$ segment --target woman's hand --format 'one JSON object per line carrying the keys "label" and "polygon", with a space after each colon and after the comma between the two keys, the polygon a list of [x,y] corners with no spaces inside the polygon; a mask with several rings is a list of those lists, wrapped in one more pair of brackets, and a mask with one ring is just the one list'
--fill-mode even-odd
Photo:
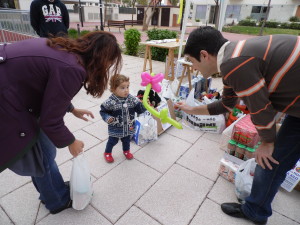
{"label": "woman's hand", "polygon": [[70,153],[75,157],[79,155],[83,150],[84,146],[84,143],[82,141],[75,139],[75,140],[72,144],[68,146],[69,148]]}
{"label": "woman's hand", "polygon": [[279,164],[279,162],[272,157],[272,156],[274,149],[274,143],[268,143],[262,142],[256,150],[255,155],[256,162],[264,169],[267,167],[271,170],[272,170],[272,167],[269,161],[273,162],[275,164]]}
{"label": "woman's hand", "polygon": [[90,121],[85,117],[83,116],[85,115],[92,117],[90,118],[94,118],[94,117],[93,113],[89,111],[84,109],[80,109],[74,108],[71,113],[78,118],[83,119],[81,120]]}

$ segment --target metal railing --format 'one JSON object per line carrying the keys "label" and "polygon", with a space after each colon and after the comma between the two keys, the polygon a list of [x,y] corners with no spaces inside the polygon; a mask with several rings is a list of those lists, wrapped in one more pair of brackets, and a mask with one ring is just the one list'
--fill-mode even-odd
{"label": "metal railing", "polygon": [[3,9],[0,9],[0,43],[10,43],[22,40],[38,37],[36,33],[32,28],[30,22],[30,18],[29,11],[27,10],[15,10],[11,9],[7,10]]}

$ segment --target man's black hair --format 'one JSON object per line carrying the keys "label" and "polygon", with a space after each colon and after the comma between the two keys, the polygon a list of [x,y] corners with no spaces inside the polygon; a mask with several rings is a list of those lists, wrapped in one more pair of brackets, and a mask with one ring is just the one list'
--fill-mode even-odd
{"label": "man's black hair", "polygon": [[222,34],[218,30],[214,28],[209,26],[204,26],[206,27],[201,27],[196,29],[191,32],[188,38],[187,43],[184,50],[184,54],[190,55],[199,61],[200,61],[200,51],[203,50],[207,51],[210,55],[217,56],[219,50],[224,43],[228,41],[228,40],[224,38]]}

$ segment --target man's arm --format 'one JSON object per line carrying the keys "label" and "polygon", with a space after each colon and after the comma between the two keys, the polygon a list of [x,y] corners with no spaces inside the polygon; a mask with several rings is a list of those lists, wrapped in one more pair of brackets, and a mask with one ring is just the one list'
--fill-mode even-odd
{"label": "man's arm", "polygon": [[225,72],[223,78],[225,83],[233,89],[238,97],[242,99],[249,109],[251,115],[251,119],[256,128],[261,139],[262,143],[256,151],[256,162],[263,168],[267,168],[272,169],[271,162],[277,164],[279,163],[272,156],[274,148],[274,142],[276,138],[276,124],[275,117],[277,112],[273,107],[269,97],[269,93],[264,78],[262,74],[264,61],[253,57],[239,57],[230,60],[224,65],[221,66],[221,70]]}
{"label": "man's arm", "polygon": [[67,9],[65,5],[63,4],[62,3],[62,7],[63,11],[62,9],[63,13],[62,11],[63,17],[63,22],[67,29],[69,29],[69,22],[70,22],[69,18],[69,14]]}

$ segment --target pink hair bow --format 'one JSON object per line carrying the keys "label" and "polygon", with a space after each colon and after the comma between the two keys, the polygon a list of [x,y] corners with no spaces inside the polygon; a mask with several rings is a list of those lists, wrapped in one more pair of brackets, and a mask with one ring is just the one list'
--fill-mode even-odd
{"label": "pink hair bow", "polygon": [[161,91],[161,87],[159,83],[160,82],[164,79],[164,75],[161,73],[156,74],[155,76],[151,76],[149,73],[145,72],[144,71],[141,75],[142,80],[141,85],[144,86],[148,86],[146,85],[151,84],[153,90],[157,92],[159,92]]}

